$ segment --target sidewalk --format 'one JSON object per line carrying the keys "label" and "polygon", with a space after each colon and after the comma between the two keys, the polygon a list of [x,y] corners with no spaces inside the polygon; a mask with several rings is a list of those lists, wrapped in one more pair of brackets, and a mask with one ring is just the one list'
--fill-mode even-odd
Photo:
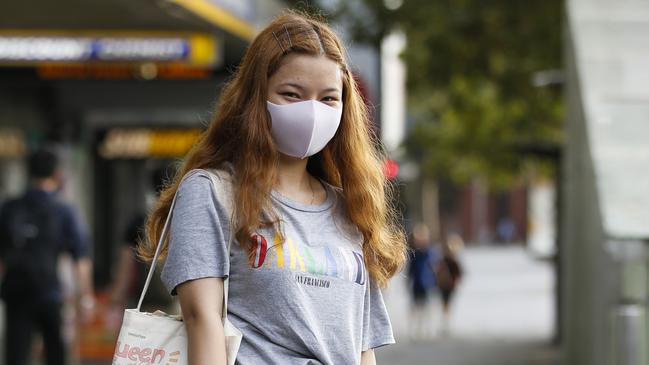
{"label": "sidewalk", "polygon": [[559,365],[558,351],[546,343],[486,340],[439,339],[431,342],[404,342],[376,350],[377,364],[382,365],[398,364],[405,365]]}
{"label": "sidewalk", "polygon": [[[554,274],[550,264],[532,259],[522,247],[489,246],[465,249],[461,257],[465,272],[465,277],[453,303],[449,334],[442,336],[434,336],[427,341],[412,341],[409,328],[409,312],[410,308],[405,277],[400,275],[394,279],[390,288],[383,293],[390,313],[397,344],[377,350],[378,364],[424,365],[558,365],[559,350],[548,345],[553,334],[554,306],[553,296]],[[440,327],[441,305],[437,299],[431,303],[432,321],[430,327],[433,334]]]}

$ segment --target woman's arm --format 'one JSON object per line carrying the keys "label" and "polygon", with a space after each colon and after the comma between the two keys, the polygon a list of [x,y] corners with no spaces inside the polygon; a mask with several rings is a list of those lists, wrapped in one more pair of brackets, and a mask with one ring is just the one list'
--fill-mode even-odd
{"label": "woman's arm", "polygon": [[376,365],[376,361],[373,348],[368,350],[361,353],[361,365]]}
{"label": "woman's arm", "polygon": [[188,337],[188,365],[219,365],[226,364],[226,354],[224,333],[221,316],[223,300],[223,278],[204,278],[181,283],[177,289]]}

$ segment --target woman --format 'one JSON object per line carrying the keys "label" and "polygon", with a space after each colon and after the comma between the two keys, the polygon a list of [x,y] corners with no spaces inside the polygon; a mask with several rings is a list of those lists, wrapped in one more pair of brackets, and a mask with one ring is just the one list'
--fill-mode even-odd
{"label": "woman", "polygon": [[457,234],[450,234],[446,243],[442,245],[442,258],[438,263],[436,267],[436,273],[441,294],[443,310],[443,317],[442,328],[443,332],[448,332],[449,328],[450,314],[450,307],[452,298],[462,279],[463,273],[462,265],[458,259],[458,253],[464,245],[462,238]]}
{"label": "woman", "polygon": [[[172,294],[178,294],[188,334],[189,361],[192,365],[225,363],[225,348],[220,313],[224,277],[230,276],[228,312],[229,320],[242,331],[244,336],[237,359],[239,364],[375,364],[373,348],[394,342],[387,313],[379,290],[404,262],[406,248],[402,231],[394,224],[381,158],[370,135],[368,114],[345,59],[342,43],[327,25],[299,14],[287,14],[276,19],[254,39],[232,81],[224,88],[218,115],[197,144],[189,153],[175,181],[162,195],[148,222],[148,245],[140,248],[144,259],[151,259],[174,194],[179,190],[171,225],[171,236],[163,254],[168,256],[161,276]],[[211,168],[230,171],[234,194],[235,210],[233,223],[222,202],[213,197],[209,177],[204,173],[195,173],[181,182],[181,177],[198,168]],[[228,256],[226,247],[231,231],[237,240]]]}

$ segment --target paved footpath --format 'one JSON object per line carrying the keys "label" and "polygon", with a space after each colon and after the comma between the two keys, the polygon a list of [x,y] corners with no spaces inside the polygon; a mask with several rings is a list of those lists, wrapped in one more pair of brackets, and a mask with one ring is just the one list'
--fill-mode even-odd
{"label": "paved footpath", "polygon": [[465,249],[461,257],[465,272],[465,277],[455,299],[448,331],[440,335],[441,320],[439,299],[434,299],[429,309],[429,325],[423,339],[413,339],[410,317],[410,307],[405,277],[400,275],[394,279],[389,289],[384,294],[393,325],[397,344],[377,349],[378,364],[420,365],[559,365],[559,350],[549,345],[553,330],[554,309],[553,304],[554,277],[551,265],[533,258],[521,247],[488,246]]}
{"label": "paved footpath", "polygon": [[558,354],[557,350],[545,343],[535,342],[514,341],[445,339],[440,339],[435,341],[425,342],[407,342],[383,348],[377,350],[377,364],[382,365],[392,365],[396,364],[403,365],[559,365]]}

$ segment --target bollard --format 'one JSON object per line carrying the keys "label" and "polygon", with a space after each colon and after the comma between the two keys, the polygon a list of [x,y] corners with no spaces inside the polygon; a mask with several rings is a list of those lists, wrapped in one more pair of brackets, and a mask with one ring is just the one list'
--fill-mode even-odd
{"label": "bollard", "polygon": [[647,353],[646,342],[647,344],[646,310],[645,306],[638,304],[621,304],[612,310],[612,324],[613,334],[612,338],[611,365],[649,365],[647,361]]}

